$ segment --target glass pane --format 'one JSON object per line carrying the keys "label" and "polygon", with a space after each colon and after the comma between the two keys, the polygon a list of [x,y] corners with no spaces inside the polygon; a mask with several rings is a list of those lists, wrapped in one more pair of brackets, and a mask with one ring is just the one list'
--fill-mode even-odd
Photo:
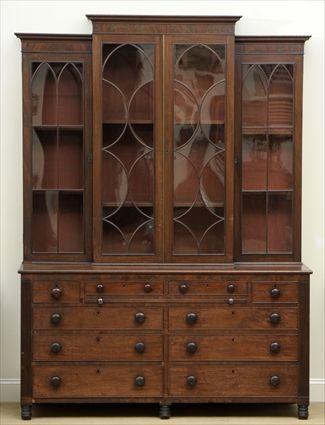
{"label": "glass pane", "polygon": [[266,193],[244,193],[242,197],[242,247],[243,253],[266,253]]}
{"label": "glass pane", "polygon": [[39,128],[37,129],[33,129],[32,134],[32,173],[33,189],[55,189],[57,186],[57,129],[51,130]]}
{"label": "glass pane", "polygon": [[242,111],[242,123],[243,127],[266,127],[267,123],[267,78],[263,69],[258,65],[245,65],[243,68],[243,78],[242,100],[243,104]]}
{"label": "glass pane", "polygon": [[59,223],[58,234],[58,248],[59,252],[83,252],[84,242],[83,237],[84,233],[83,228],[83,193],[67,193],[61,192],[59,196],[59,215],[58,219]]}
{"label": "glass pane", "polygon": [[289,190],[293,188],[293,147],[292,136],[271,135],[269,138],[269,142],[270,148],[269,153],[268,176],[268,186],[269,190]]}
{"label": "glass pane", "polygon": [[265,135],[244,135],[242,141],[242,190],[265,190],[267,186],[267,141]]}
{"label": "glass pane", "polygon": [[47,63],[38,64],[32,79],[32,123],[34,126],[47,125],[56,125],[57,121],[57,97],[56,93],[57,87],[57,79],[53,68]]}
{"label": "glass pane", "polygon": [[53,253],[57,252],[58,221],[58,192],[56,191],[33,192],[33,204],[32,227],[32,252],[46,252]]}
{"label": "glass pane", "polygon": [[75,64],[69,63],[64,65],[58,77],[58,123],[61,125],[80,125],[83,121],[83,106],[82,83],[82,78],[81,69]]}
{"label": "glass pane", "polygon": [[155,129],[153,117],[154,111],[154,44],[104,44],[103,49],[103,100],[102,104],[103,124],[102,182],[103,234],[103,253],[112,254],[151,254],[155,252],[154,239],[154,183],[155,179],[154,164],[154,133]]}
{"label": "glass pane", "polygon": [[59,129],[59,156],[58,167],[59,169],[58,176],[59,181],[57,186],[61,189],[83,189],[83,132],[80,130],[67,130]]}
{"label": "glass pane", "polygon": [[174,239],[173,250],[174,254],[224,254],[224,215],[225,193],[225,151],[224,128],[225,113],[224,109],[225,99],[225,53],[224,46],[198,44],[200,45],[174,45],[174,52],[174,229]]}
{"label": "glass pane", "polygon": [[283,65],[278,65],[273,71],[270,78],[269,91],[269,126],[292,126],[293,122],[293,80],[287,66]]}
{"label": "glass pane", "polygon": [[280,193],[273,194],[269,194],[268,207],[268,253],[290,253],[292,250],[292,193]]}

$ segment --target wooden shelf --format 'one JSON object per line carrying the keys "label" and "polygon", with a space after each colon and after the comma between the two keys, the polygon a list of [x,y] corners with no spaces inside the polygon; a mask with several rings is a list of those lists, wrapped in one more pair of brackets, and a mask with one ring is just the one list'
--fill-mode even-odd
{"label": "wooden shelf", "polygon": [[267,134],[271,135],[275,134],[284,135],[292,135],[293,133],[293,127],[291,126],[285,126],[281,127],[275,126],[277,127],[268,126],[270,127],[242,127],[242,134],[245,135],[253,135],[260,134],[264,135]]}

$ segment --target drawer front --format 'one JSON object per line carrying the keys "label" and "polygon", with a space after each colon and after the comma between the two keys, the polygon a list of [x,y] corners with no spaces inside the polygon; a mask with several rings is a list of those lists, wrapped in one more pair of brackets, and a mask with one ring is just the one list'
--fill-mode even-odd
{"label": "drawer front", "polygon": [[223,295],[234,296],[239,294],[246,295],[248,292],[248,287],[246,282],[237,282],[232,280],[221,282],[205,281],[195,281],[182,280],[178,281],[170,281],[168,284],[168,290],[169,294],[173,295],[188,296],[198,296]]}
{"label": "drawer front", "polygon": [[252,302],[274,302],[278,303],[285,302],[292,302],[294,303],[298,302],[299,296],[298,291],[299,287],[297,282],[280,283],[274,282],[254,282],[252,285]]}
{"label": "drawer front", "polygon": [[85,293],[87,299],[87,295],[92,296],[108,295],[109,296],[142,296],[147,297],[159,295],[163,294],[163,281],[151,281],[150,279],[137,282],[138,281],[111,281],[102,279],[101,281],[94,281],[85,283]]}
{"label": "drawer front", "polygon": [[[277,307],[272,308],[244,307],[232,307],[224,308],[216,306],[206,307],[191,305],[184,307],[169,307],[169,326],[170,330],[185,329],[191,330],[196,329],[279,329],[297,329],[298,325],[298,309],[294,307],[289,308]],[[271,316],[274,314],[278,315],[279,319],[278,323],[271,323]],[[189,322],[189,314],[193,319],[191,325]]]}
{"label": "drawer front", "polygon": [[170,361],[241,361],[298,361],[298,337],[294,335],[287,336],[279,335],[227,335],[213,336],[205,335],[206,336],[192,334],[191,336],[181,335],[174,335],[169,338],[169,357]]}
{"label": "drawer front", "polygon": [[93,334],[89,335],[79,334],[64,335],[60,334],[45,335],[37,333],[33,335],[33,359],[36,361],[133,361],[161,361],[163,358],[163,337],[160,335],[149,335],[142,334],[138,335],[104,334]]}
{"label": "drawer front", "polygon": [[33,303],[51,303],[55,304],[68,303],[78,303],[80,300],[79,286],[79,282],[74,280],[40,280],[34,281],[32,286],[33,290]]}
{"label": "drawer front", "polygon": [[[162,395],[163,389],[162,368],[158,365],[96,365],[92,366],[86,365],[70,366],[48,366],[38,365],[33,367],[33,398],[68,398],[107,397],[158,397]],[[135,380],[140,377],[144,378],[144,380]],[[141,386],[137,385],[137,382],[144,384]]]}
{"label": "drawer front", "polygon": [[[80,307],[45,307],[35,306],[33,309],[33,325],[34,329],[69,329],[73,330],[82,329],[105,329],[110,330],[114,329],[137,330],[154,329],[158,330],[162,329],[163,323],[163,319],[162,308],[158,307],[145,307],[141,306],[121,307],[117,306],[91,307],[84,306]],[[58,322],[54,325],[53,320],[54,315],[59,318]],[[142,322],[136,320],[139,315]]]}
{"label": "drawer front", "polygon": [[253,396],[257,397],[266,396],[277,397],[282,396],[293,397],[297,397],[298,379],[298,367],[294,365],[289,365],[281,366],[276,364],[274,365],[258,365],[254,366],[248,365],[239,366],[233,365],[194,365],[182,366],[172,365],[169,369],[169,384],[171,396],[200,397],[220,397]]}

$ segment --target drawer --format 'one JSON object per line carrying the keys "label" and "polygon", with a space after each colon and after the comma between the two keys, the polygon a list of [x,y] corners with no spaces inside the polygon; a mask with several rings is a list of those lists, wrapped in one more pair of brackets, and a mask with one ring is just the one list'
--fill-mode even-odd
{"label": "drawer", "polygon": [[163,281],[151,281],[150,279],[141,281],[129,281],[125,280],[117,281],[111,281],[103,279],[99,281],[85,282],[85,294],[87,300],[87,296],[105,296],[141,296],[146,297],[158,295],[163,295]]}
{"label": "drawer", "polygon": [[48,366],[38,365],[33,367],[33,398],[64,398],[113,397],[158,397],[162,395],[163,381],[162,369],[160,365],[118,365],[72,365]]}
{"label": "drawer", "polygon": [[33,336],[33,359],[36,361],[133,361],[161,361],[163,357],[163,337],[160,335],[152,335],[138,334],[140,335],[102,334],[58,334],[46,335],[35,333]]}
{"label": "drawer", "polygon": [[169,343],[169,361],[238,361],[242,360],[249,361],[298,361],[298,337],[295,335],[284,336],[286,335],[204,335],[206,336],[192,334],[191,336],[183,335],[176,335],[170,336]]}
{"label": "drawer", "polygon": [[252,307],[224,307],[212,306],[206,307],[198,305],[191,305],[183,307],[169,307],[169,329],[173,330],[182,329],[194,330],[195,329],[269,329],[298,329],[298,309],[294,307],[276,307],[272,308]]}
{"label": "drawer", "polygon": [[269,282],[254,282],[252,285],[252,302],[274,302],[278,303],[285,302],[292,302],[294,303],[298,302],[299,295],[298,292],[298,282],[283,282],[279,283]]}
{"label": "drawer", "polygon": [[33,303],[51,303],[55,304],[64,303],[79,303],[80,299],[79,288],[79,282],[74,280],[64,280],[59,279],[55,280],[39,280],[33,281],[32,287],[33,289]]}
{"label": "drawer", "polygon": [[168,284],[168,290],[169,294],[173,295],[190,296],[212,296],[218,295],[222,296],[227,295],[248,294],[248,287],[246,282],[237,282],[232,280],[215,282],[216,281],[209,281],[208,279],[205,281],[191,281],[187,280],[171,281]]}
{"label": "drawer", "polygon": [[45,307],[35,306],[33,309],[33,325],[34,329],[70,329],[74,330],[81,329],[100,329],[104,330],[121,329],[126,330],[130,329],[137,330],[154,329],[158,330],[162,329],[163,323],[163,315],[162,308],[158,307],[146,307],[133,305],[129,307],[114,306],[94,307],[83,306],[79,307]]}
{"label": "drawer", "polygon": [[182,366],[172,365],[169,369],[169,387],[171,396],[202,397],[236,397],[240,396],[245,397],[277,397],[281,396],[292,397],[297,397],[298,381],[298,367],[295,365],[280,365],[276,364],[268,365],[244,365],[240,366],[234,365],[190,365]]}

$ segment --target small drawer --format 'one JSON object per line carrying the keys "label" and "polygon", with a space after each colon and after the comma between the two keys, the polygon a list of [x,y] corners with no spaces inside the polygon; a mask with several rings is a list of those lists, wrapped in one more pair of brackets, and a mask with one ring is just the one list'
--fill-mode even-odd
{"label": "small drawer", "polygon": [[35,333],[33,336],[33,357],[34,361],[161,361],[163,357],[163,340],[161,335],[140,334],[138,335],[104,334],[100,333],[84,334],[55,334],[50,335],[46,334]]}
{"label": "small drawer", "polygon": [[153,281],[149,280],[137,281],[109,281],[101,280],[89,282],[85,282],[85,288],[86,300],[95,296],[147,296],[154,296],[163,294],[163,282]]}
{"label": "small drawer", "polygon": [[248,291],[247,282],[238,282],[231,280],[222,282],[206,281],[198,281],[180,280],[178,281],[170,281],[168,284],[168,290],[169,294],[173,295],[192,296],[222,296],[229,295],[229,296],[242,294],[246,295]]}
{"label": "small drawer", "polygon": [[36,303],[77,303],[80,301],[79,286],[79,282],[75,280],[65,280],[55,279],[53,280],[39,280],[33,281],[33,302]]}
{"label": "small drawer", "polygon": [[169,369],[170,396],[205,397],[236,397],[240,396],[247,397],[277,397],[281,396],[292,397],[296,397],[298,393],[298,367],[295,365],[281,365],[275,364],[265,365],[244,365],[240,366],[234,365],[200,365],[191,364],[184,366],[171,365]]}
{"label": "small drawer", "polygon": [[298,302],[299,297],[298,290],[298,282],[254,282],[252,285],[252,302],[267,302],[278,303],[285,302],[290,303],[290,302],[294,303]]}
{"label": "small drawer", "polygon": [[289,329],[296,330],[298,327],[298,309],[294,307],[287,308],[281,307],[268,308],[256,307],[227,307],[211,306],[207,307],[200,305],[191,305],[179,307],[169,307],[169,328],[172,330],[181,330],[218,329],[275,329]]}
{"label": "small drawer", "polygon": [[272,361],[298,361],[298,337],[294,335],[287,336],[279,335],[217,335],[197,335],[193,334],[189,336],[185,335],[176,335],[170,336],[169,351],[169,361]]}
{"label": "small drawer", "polygon": [[35,330],[40,329],[69,329],[73,330],[84,329],[99,329],[103,330],[126,329],[139,330],[154,329],[158,330],[162,329],[163,323],[163,317],[162,308],[158,307],[150,307],[136,306],[124,307],[115,306],[93,307],[84,306],[80,307],[63,307],[59,306],[54,308],[35,306],[33,310],[33,326]]}
{"label": "small drawer", "polygon": [[63,398],[118,397],[158,397],[162,395],[163,381],[162,369],[160,365],[118,365],[64,365],[56,366],[38,365],[33,367],[33,398]]}

